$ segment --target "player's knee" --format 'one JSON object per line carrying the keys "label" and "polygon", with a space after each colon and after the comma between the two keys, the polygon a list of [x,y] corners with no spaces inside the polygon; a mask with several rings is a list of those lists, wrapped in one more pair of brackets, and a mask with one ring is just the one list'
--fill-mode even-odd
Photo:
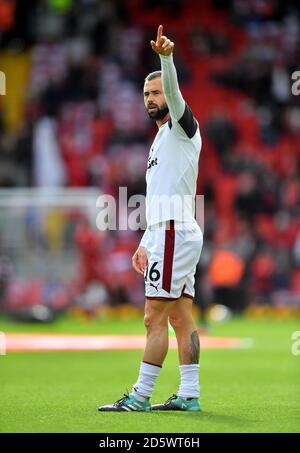
{"label": "player's knee", "polygon": [[175,329],[185,328],[185,327],[190,325],[193,321],[192,314],[189,312],[185,311],[181,311],[181,312],[171,314],[169,317],[169,321],[172,327]]}
{"label": "player's knee", "polygon": [[174,329],[176,329],[180,328],[183,324],[184,323],[183,319],[176,315],[173,315],[169,317],[169,322]]}
{"label": "player's knee", "polygon": [[145,314],[144,319],[144,325],[148,331],[148,327],[149,329],[152,322],[152,319],[150,315],[149,314]]}
{"label": "player's knee", "polygon": [[144,317],[144,324],[148,332],[156,329],[160,329],[162,327],[167,324],[167,320],[164,316],[155,314],[153,313],[146,313]]}
{"label": "player's knee", "polygon": [[158,323],[157,321],[157,317],[152,314],[146,314],[144,317],[144,324],[146,328],[148,331],[153,329]]}

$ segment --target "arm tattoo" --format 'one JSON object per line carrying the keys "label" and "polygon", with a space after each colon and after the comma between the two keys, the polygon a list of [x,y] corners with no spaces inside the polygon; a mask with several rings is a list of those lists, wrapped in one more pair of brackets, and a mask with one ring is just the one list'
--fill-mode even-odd
{"label": "arm tattoo", "polygon": [[191,342],[190,359],[190,363],[193,364],[198,364],[199,362],[200,345],[199,340],[198,332],[197,331],[193,331],[191,335]]}

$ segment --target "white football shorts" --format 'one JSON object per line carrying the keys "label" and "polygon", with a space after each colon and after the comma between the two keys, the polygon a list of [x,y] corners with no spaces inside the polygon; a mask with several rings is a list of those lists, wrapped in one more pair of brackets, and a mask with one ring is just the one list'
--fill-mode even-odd
{"label": "white football shorts", "polygon": [[143,243],[147,253],[148,263],[144,276],[145,282],[145,297],[148,299],[162,299],[175,300],[183,296],[193,299],[194,295],[194,278],[197,264],[199,260],[203,243],[203,237],[202,232],[196,221],[192,223],[180,222],[172,220],[148,227]]}

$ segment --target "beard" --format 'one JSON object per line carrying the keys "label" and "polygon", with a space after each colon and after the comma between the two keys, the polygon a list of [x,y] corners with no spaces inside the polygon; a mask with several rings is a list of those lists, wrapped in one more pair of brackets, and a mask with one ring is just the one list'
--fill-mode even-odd
{"label": "beard", "polygon": [[164,104],[160,107],[157,106],[157,110],[155,111],[149,112],[147,109],[147,112],[150,118],[156,121],[158,120],[162,120],[169,112],[169,110],[167,104]]}

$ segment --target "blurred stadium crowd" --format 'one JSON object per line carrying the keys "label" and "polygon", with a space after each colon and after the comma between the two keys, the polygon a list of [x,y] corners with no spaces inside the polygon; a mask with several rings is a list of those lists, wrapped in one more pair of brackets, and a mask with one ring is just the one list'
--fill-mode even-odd
{"label": "blurred stadium crowd", "polygon": [[[117,197],[119,186],[127,186],[129,195],[145,192],[145,170],[149,146],[156,132],[155,125],[150,122],[143,108],[142,88],[145,75],[158,68],[159,62],[148,43],[154,35],[158,24],[162,23],[176,45],[175,59],[182,91],[199,121],[203,142],[199,169],[198,194],[205,194],[205,244],[197,271],[196,301],[203,306],[216,301],[239,311],[251,303],[300,306],[300,97],[292,94],[292,73],[300,68],[300,10],[298,1],[284,0],[45,0],[37,1],[0,0],[0,69],[6,73],[8,95],[0,97],[0,187],[97,187],[103,192]],[[40,285],[27,286],[27,301],[48,300],[55,308],[61,308],[87,294],[85,301],[103,300],[113,305],[129,302],[137,306],[143,304],[143,282],[131,269],[131,256],[138,244],[142,232],[116,231],[105,235],[94,229],[80,216],[65,217],[61,227],[64,232],[71,223],[72,239],[77,249],[80,267],[71,289],[45,292],[56,296],[47,298]],[[0,297],[7,308],[25,303],[14,286],[14,270],[4,244],[0,242]]]}

